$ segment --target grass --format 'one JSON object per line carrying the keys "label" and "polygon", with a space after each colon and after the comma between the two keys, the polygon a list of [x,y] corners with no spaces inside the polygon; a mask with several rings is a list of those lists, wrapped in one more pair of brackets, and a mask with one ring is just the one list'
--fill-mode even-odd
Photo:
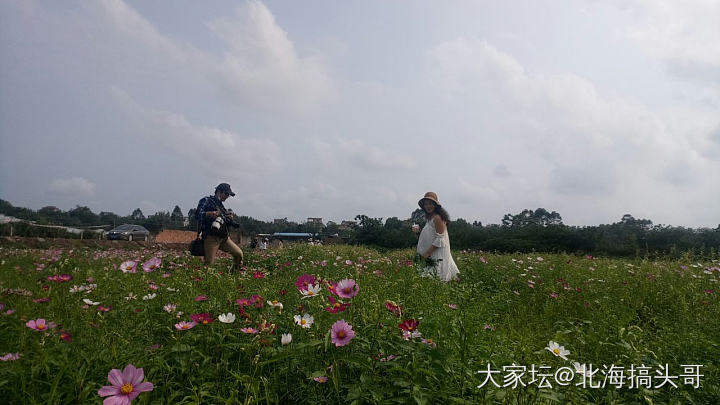
{"label": "grass", "polygon": [[[0,362],[0,396],[12,403],[99,403],[98,390],[107,383],[108,372],[132,364],[145,370],[145,380],[154,383],[154,390],[140,395],[135,403],[569,403],[717,403],[720,399],[720,324],[719,291],[720,265],[717,260],[697,263],[689,258],[681,261],[624,260],[551,254],[494,255],[477,252],[454,252],[462,280],[448,283],[417,276],[410,250],[387,252],[351,246],[294,246],[263,254],[247,253],[245,272],[228,274],[229,258],[222,259],[213,268],[203,268],[199,260],[171,250],[37,250],[17,248],[0,248],[0,283],[4,308],[0,317],[0,354],[21,353],[20,360]],[[541,374],[572,366],[574,360],[600,369],[594,380],[604,380],[602,365],[623,367],[624,387],[581,388],[579,374],[570,385],[540,388]],[[303,299],[294,283],[298,276],[308,273],[327,280],[355,279],[360,288],[357,296],[342,301],[353,304],[344,312],[334,314],[324,311],[329,293],[326,284],[318,297]],[[661,382],[656,371],[667,364],[671,377],[683,374],[682,365],[702,365],[699,389],[683,383],[682,377],[673,380],[678,387],[653,388]],[[238,316],[233,324],[214,322],[184,331],[175,330],[174,324],[197,313],[221,314],[231,312]],[[351,324],[357,336],[346,346],[336,347],[330,340],[329,327],[340,318]],[[123,273],[118,268],[123,261],[139,259],[141,263],[155,256],[163,257],[161,269],[151,272]],[[630,367],[649,367],[652,388],[628,388]],[[398,323],[411,318],[418,320],[421,337],[404,341]],[[511,365],[526,366],[521,385],[502,387]],[[247,318],[240,315],[236,299],[261,295],[263,308],[246,307]],[[24,323],[40,317],[60,325],[49,333],[32,330]],[[544,349],[552,339],[570,351],[567,361]],[[306,312],[314,316],[314,324],[307,330],[296,325],[292,317]],[[245,334],[239,329],[264,322],[276,326],[258,334]],[[89,284],[88,277],[98,287],[90,293],[69,291],[73,285]],[[85,305],[83,297],[113,308],[106,313]],[[483,383],[488,363],[500,387]],[[384,306],[389,299],[403,308],[398,318]],[[72,274],[69,282],[48,281],[48,275]],[[266,304],[267,299],[284,303],[282,313]],[[287,346],[280,343],[281,333],[291,333],[294,339]],[[182,316],[162,309],[167,303],[175,303]],[[59,329],[72,333],[72,342],[62,341]],[[142,296],[157,293],[155,299],[143,300]],[[327,377],[327,383],[316,382],[316,377]],[[50,298],[50,302],[33,302],[39,298]],[[534,384],[529,371],[536,367]],[[195,301],[200,294],[208,300]]]}

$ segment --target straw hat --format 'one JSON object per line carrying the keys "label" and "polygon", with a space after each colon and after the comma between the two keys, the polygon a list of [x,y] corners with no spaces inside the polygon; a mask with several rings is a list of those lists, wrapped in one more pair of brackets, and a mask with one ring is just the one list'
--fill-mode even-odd
{"label": "straw hat", "polygon": [[432,192],[428,192],[426,193],[425,193],[424,197],[419,200],[418,204],[422,210],[423,206],[423,201],[427,199],[433,201],[438,207],[442,207],[438,200],[436,193]]}

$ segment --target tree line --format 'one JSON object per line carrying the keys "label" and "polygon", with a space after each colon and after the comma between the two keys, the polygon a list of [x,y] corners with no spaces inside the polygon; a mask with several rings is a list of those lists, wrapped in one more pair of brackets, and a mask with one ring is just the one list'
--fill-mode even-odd
{"label": "tree line", "polygon": [[[654,224],[650,219],[637,219],[627,213],[616,223],[581,227],[564,225],[560,213],[542,208],[524,210],[516,214],[506,214],[499,224],[484,225],[476,221],[471,223],[461,218],[454,219],[448,225],[453,249],[477,249],[501,252],[563,252],[594,255],[625,256],[665,256],[678,257],[689,254],[715,258],[720,256],[720,224],[716,229],[678,227]],[[415,246],[417,240],[410,230],[412,224],[425,225],[423,210],[417,209],[406,219],[391,217],[386,219],[357,215],[353,221],[345,221],[341,224],[330,221],[325,224],[308,222],[302,223],[284,220],[269,222],[258,220],[248,216],[239,216],[240,231],[246,235],[269,234],[277,232],[305,232],[323,236],[339,236],[349,243],[373,246],[384,249],[410,248]],[[195,208],[190,209],[185,216],[177,204],[172,211],[160,211],[146,217],[138,207],[128,216],[119,216],[111,212],[93,213],[88,207],[80,206],[64,211],[54,207],[44,207],[38,210],[16,207],[4,200],[0,200],[0,214],[6,215],[43,224],[75,227],[116,226],[125,223],[142,225],[155,234],[164,229],[196,230],[197,224],[194,217]]]}

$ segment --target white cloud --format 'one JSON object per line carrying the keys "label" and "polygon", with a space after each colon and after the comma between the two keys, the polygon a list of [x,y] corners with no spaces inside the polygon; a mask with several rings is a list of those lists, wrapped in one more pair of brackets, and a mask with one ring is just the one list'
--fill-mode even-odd
{"label": "white cloud", "polygon": [[234,99],[243,104],[260,104],[267,108],[274,109],[279,105],[298,112],[310,111],[317,105],[333,98],[335,93],[334,85],[327,73],[321,59],[317,56],[300,57],[288,35],[276,22],[270,10],[260,1],[250,1],[237,9],[233,19],[220,19],[209,24],[210,28],[223,42],[227,48],[224,57],[218,67],[224,86]]}
{"label": "white cloud", "polygon": [[[683,125],[676,119],[688,116],[682,111],[671,111],[661,115],[632,99],[603,94],[591,81],[570,73],[562,72],[549,74],[531,71],[510,55],[479,39],[458,38],[441,44],[428,52],[430,65],[428,73],[436,88],[444,94],[449,107],[458,111],[459,119],[474,124],[488,132],[488,127],[500,136],[485,135],[478,140],[487,145],[489,160],[513,166],[513,177],[506,180],[513,186],[502,193],[506,201],[526,201],[562,212],[579,211],[576,206],[581,199],[592,197],[603,205],[629,211],[650,206],[652,214],[663,216],[682,200],[690,203],[714,197],[712,188],[702,187],[688,194],[679,178],[701,178],[706,173],[719,170],[717,162],[703,155],[708,121]],[[682,175],[676,170],[667,167],[682,168]],[[675,197],[663,199],[663,194]],[[501,180],[496,177],[491,184]]]}
{"label": "white cloud", "polygon": [[346,139],[338,138],[333,142],[327,142],[319,140],[315,140],[311,141],[320,162],[327,168],[338,170],[349,164],[354,168],[373,171],[383,171],[387,173],[398,170],[409,170],[414,169],[417,165],[416,160],[404,153],[382,149],[376,146],[370,145],[359,139]]}
{"label": "white cloud", "polygon": [[94,196],[96,186],[93,182],[81,177],[71,177],[73,178],[56,179],[51,183],[49,187],[51,191],[76,197],[81,198]]}
{"label": "white cloud", "polygon": [[139,104],[121,89],[113,88],[112,93],[130,117],[142,131],[142,138],[158,144],[165,150],[171,152],[187,162],[189,166],[195,167],[212,177],[244,180],[265,174],[273,173],[282,167],[280,149],[276,143],[271,140],[239,134],[223,128],[194,125],[182,115],[163,111],[151,110]]}
{"label": "white cloud", "polygon": [[[133,60],[133,66],[150,66],[159,73],[173,75],[183,71],[175,80],[185,77],[195,80],[204,79],[213,85],[219,93],[238,105],[265,110],[293,113],[307,113],[333,98],[336,90],[320,56],[300,56],[285,31],[278,25],[269,9],[260,1],[249,1],[237,9],[235,17],[219,19],[207,24],[221,41],[225,49],[223,56],[219,57],[162,34],[146,19],[130,6],[120,0],[101,0],[99,13],[120,35],[111,37],[114,43],[103,45],[111,49],[125,49]],[[106,57],[118,57],[107,52]],[[117,61],[127,65],[127,60]]]}

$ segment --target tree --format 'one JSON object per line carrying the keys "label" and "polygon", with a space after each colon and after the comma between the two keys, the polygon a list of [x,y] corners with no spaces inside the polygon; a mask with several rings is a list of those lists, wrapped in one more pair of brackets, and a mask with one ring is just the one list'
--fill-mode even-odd
{"label": "tree", "polygon": [[420,225],[422,228],[426,222],[426,218],[424,210],[423,210],[419,208],[413,211],[410,218],[412,222],[412,223]]}
{"label": "tree", "polygon": [[78,205],[73,209],[68,212],[68,225],[90,226],[99,224],[99,220],[98,215],[94,213],[87,207]]}
{"label": "tree", "polygon": [[197,221],[196,217],[195,219],[196,208],[193,208],[188,211],[187,215],[189,220],[189,225],[187,226],[191,229],[196,229],[198,225]]}
{"label": "tree", "polygon": [[184,222],[184,217],[182,211],[178,205],[176,205],[170,216],[171,222],[174,226],[182,226]]}
{"label": "tree", "polygon": [[543,227],[563,225],[561,215],[555,211],[549,212],[543,208],[539,208],[534,211],[530,209],[525,209],[517,215],[507,214],[502,218],[502,225],[506,227],[521,228],[529,226],[536,226]]}
{"label": "tree", "polygon": [[130,217],[131,219],[136,221],[145,219],[145,217],[143,213],[140,208],[136,208],[132,213]]}
{"label": "tree", "polygon": [[103,212],[105,211],[98,213],[99,221],[102,225],[112,225],[113,228],[120,224],[121,220],[121,218],[117,215],[111,212]]}

